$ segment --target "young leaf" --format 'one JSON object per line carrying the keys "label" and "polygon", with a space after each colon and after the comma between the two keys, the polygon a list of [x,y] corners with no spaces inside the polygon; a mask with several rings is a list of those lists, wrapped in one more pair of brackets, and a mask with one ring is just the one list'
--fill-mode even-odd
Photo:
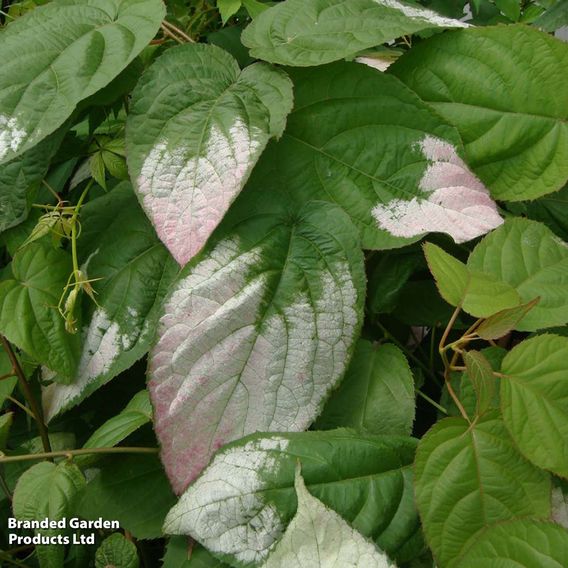
{"label": "young leaf", "polygon": [[90,0],[63,0],[49,3],[36,9],[8,24],[0,36],[0,59],[3,63],[0,87],[0,164],[8,161],[35,145],[59,127],[71,114],[79,102],[104,87],[132,61],[155,35],[165,14],[165,7],[161,0],[107,0],[101,3]]}
{"label": "young leaf", "polygon": [[72,380],[78,364],[82,342],[79,334],[70,334],[65,329],[65,323],[57,308],[60,299],[72,270],[72,263],[70,255],[43,242],[37,241],[20,250],[14,257],[11,267],[14,278],[0,281],[0,332],[19,348],[23,350],[36,360],[58,373],[61,381],[68,383]]}
{"label": "young leaf", "polygon": [[338,389],[326,404],[323,411],[316,424],[317,429],[326,429],[342,426],[354,428],[363,433],[378,434],[410,435],[415,413],[414,381],[405,356],[398,348],[391,344],[376,346],[365,340],[359,340],[346,375]]}
{"label": "young leaf", "polygon": [[289,115],[287,128],[281,140],[267,148],[252,175],[246,190],[259,202],[270,200],[276,191],[287,196],[288,201],[302,203],[314,199],[330,201],[342,207],[350,216],[360,231],[364,248],[377,249],[399,247],[428,232],[445,232],[461,243],[483,234],[503,223],[494,203],[483,186],[468,169],[459,156],[461,142],[456,132],[398,80],[352,61],[309,69],[289,69],[295,88],[295,110]]}
{"label": "young leaf", "polygon": [[471,270],[463,263],[432,243],[425,243],[424,248],[425,255],[441,296],[449,303],[454,306],[459,306],[468,313],[476,317],[487,317],[501,310],[517,306],[521,301],[518,292],[508,284],[480,271]]}
{"label": "young leaf", "polygon": [[223,25],[235,14],[236,14],[241,7],[242,3],[241,0],[217,0],[217,6],[219,10],[222,19]]}
{"label": "young leaf", "polygon": [[[568,176],[568,161],[564,158],[568,150],[568,74],[563,72],[568,65],[568,45],[529,26],[511,26],[479,27],[435,36],[422,43],[419,50],[411,49],[387,70],[400,78],[451,123],[456,125],[465,143],[467,162],[489,188],[494,198],[515,201],[530,199],[558,190],[564,185]],[[463,64],[465,57],[470,62],[467,66]]]}
{"label": "young leaf", "polygon": [[261,568],[343,568],[347,566],[355,568],[394,568],[385,554],[346,523],[344,519],[309,493],[298,467],[295,480],[295,488],[298,505],[296,514],[288,526],[285,532]]}
{"label": "young leaf", "polygon": [[472,537],[497,522],[526,516],[547,517],[550,513],[550,479],[548,475],[535,467],[518,453],[502,422],[495,413],[489,413],[472,425],[461,418],[448,418],[437,423],[419,443],[415,464],[417,503],[426,537],[440,566],[445,566],[460,555]]}
{"label": "young leaf", "polygon": [[494,397],[496,389],[496,380],[491,365],[485,356],[480,351],[470,350],[465,353],[464,359],[468,375],[474,387],[477,397],[476,416],[482,416],[490,407]]}
{"label": "young leaf", "polygon": [[169,50],[144,74],[133,95],[133,102],[127,123],[128,164],[141,204],[154,224],[159,237],[182,266],[200,250],[246,182],[251,170],[270,138],[281,136],[287,116],[292,106],[292,86],[285,73],[262,63],[251,65],[241,72],[234,58],[216,46],[187,44]]}
{"label": "young leaf", "polygon": [[442,28],[465,27],[463,22],[443,17],[420,6],[396,0],[285,0],[261,14],[243,32],[242,41],[251,51],[251,56],[274,63],[295,66],[314,66],[332,62],[355,54],[363,50],[427,28]]}
{"label": "young leaf", "polygon": [[187,490],[165,520],[164,531],[169,534],[189,534],[208,548],[222,560],[239,567],[253,567],[266,560],[273,545],[281,536],[297,509],[294,487],[295,470],[299,460],[307,487],[314,496],[341,516],[356,530],[374,541],[380,549],[406,562],[422,552],[421,538],[414,505],[412,481],[412,465],[415,443],[412,438],[358,435],[346,429],[324,432],[286,433],[279,435],[257,435],[248,437],[220,450],[205,471]]}
{"label": "young leaf", "polygon": [[501,372],[506,376],[501,379],[501,404],[504,421],[521,452],[534,463],[563,477],[568,477],[568,382],[565,377],[568,372],[568,338],[546,334],[523,341],[511,350],[502,362]]}
{"label": "young leaf", "polygon": [[118,457],[115,456],[97,464],[97,469],[88,484],[82,498],[77,507],[77,512],[81,517],[92,520],[100,518],[118,520],[121,527],[129,531],[136,539],[154,539],[162,537],[162,524],[168,511],[175,503],[175,499],[158,458],[154,455],[127,455]]}
{"label": "young leaf", "polygon": [[103,541],[96,552],[95,559],[95,568],[139,568],[139,561],[136,546],[134,543],[128,540],[121,533],[114,533]]}
{"label": "young leaf", "polygon": [[97,304],[89,301],[89,311],[81,331],[84,341],[77,370],[70,385],[53,384],[44,389],[43,396],[44,411],[47,420],[78,403],[104,384],[129,367],[148,351],[166,292],[177,273],[178,267],[158,239],[138,204],[130,184],[124,183],[115,187],[108,194],[93,200],[81,208],[81,236],[78,242],[79,262],[90,279],[100,279],[93,282]]}
{"label": "young leaf", "polygon": [[468,269],[478,270],[509,284],[515,288],[523,302],[529,302],[540,296],[539,301],[516,326],[518,330],[529,331],[561,325],[568,323],[568,295],[563,292],[568,284],[568,246],[557,238],[546,226],[539,223],[520,218],[514,218],[509,220],[501,227],[483,239],[476,247],[468,259]]}
{"label": "young leaf", "polygon": [[162,448],[162,459],[176,493],[181,493],[206,465],[217,448],[254,431],[296,431],[306,429],[320,412],[323,402],[343,375],[360,328],[365,286],[362,256],[354,227],[341,209],[325,203],[311,203],[293,217],[284,201],[280,212],[252,215],[232,231],[221,233],[205,254],[187,267],[166,303],[149,364],[149,388],[155,411],[155,426]]}
{"label": "young leaf", "polygon": [[494,525],[479,536],[456,562],[450,564],[449,568],[478,568],[482,566],[497,566],[523,568],[562,568],[568,565],[568,532],[554,523],[528,519],[521,519]]}
{"label": "young leaf", "polygon": [[537,305],[540,300],[538,297],[531,301],[516,307],[510,308],[500,311],[486,319],[475,329],[475,333],[484,340],[494,340],[502,337],[516,328],[520,321],[522,321],[526,314]]}

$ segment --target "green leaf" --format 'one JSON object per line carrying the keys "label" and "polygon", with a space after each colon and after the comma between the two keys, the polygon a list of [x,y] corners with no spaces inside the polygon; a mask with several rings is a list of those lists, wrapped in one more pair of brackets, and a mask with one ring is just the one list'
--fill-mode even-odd
{"label": "green leaf", "polygon": [[95,559],[95,564],[96,568],[139,568],[139,561],[136,547],[134,543],[128,540],[121,533],[114,533],[103,541],[96,552]]}
{"label": "green leaf", "polygon": [[165,8],[161,0],[59,0],[38,8],[9,24],[0,35],[0,57],[3,71],[0,83],[0,163],[8,161],[35,145],[58,128],[71,114],[79,102],[104,87],[125,68],[153,38],[165,14]]}
{"label": "green leaf", "polygon": [[415,409],[414,380],[405,356],[396,346],[388,344],[377,346],[367,340],[359,340],[346,375],[339,388],[330,398],[316,424],[317,429],[327,429],[342,426],[354,428],[363,433],[377,434],[410,435],[414,419]]}
{"label": "green leaf", "polygon": [[[95,431],[84,444],[83,448],[89,448],[112,447],[116,445],[142,426],[152,421],[152,409],[147,390],[142,390],[136,394],[124,409],[118,414],[112,417]],[[85,462],[81,460],[82,466]]]}
{"label": "green leaf", "polygon": [[41,181],[46,174],[51,160],[62,140],[65,129],[61,129],[36,147],[9,161],[0,165],[0,233],[19,224],[27,218],[31,204]]}
{"label": "green leaf", "polygon": [[521,8],[519,0],[494,0],[495,4],[504,15],[512,21],[515,22],[519,21],[521,14]]}
{"label": "green leaf", "polygon": [[133,102],[127,123],[128,166],[141,204],[156,227],[157,233],[179,263],[183,265],[202,249],[206,241],[244,185],[254,165],[270,138],[281,136],[292,104],[292,86],[286,74],[264,63],[254,64],[241,71],[234,57],[216,46],[200,44],[188,44],[170,49],[152,65],[142,78],[133,94]]}
{"label": "green leaf", "polygon": [[131,532],[134,537],[140,539],[153,539],[162,537],[161,527],[167,512],[175,504],[175,499],[157,456],[151,455],[127,455],[125,456],[113,456],[97,464],[98,470],[88,484],[77,509],[80,516],[87,519],[95,520],[100,517],[119,521],[121,527]]}
{"label": "green leaf", "polygon": [[81,208],[81,235],[78,242],[79,263],[89,279],[99,279],[92,282],[98,306],[89,301],[81,333],[85,337],[78,368],[70,385],[51,384],[43,392],[44,409],[47,420],[75,405],[130,366],[148,351],[166,292],[177,273],[178,267],[158,239],[138,203],[129,183],[124,183],[115,187],[106,195],[96,198]]}
{"label": "green leaf", "polygon": [[473,425],[468,424],[463,418],[448,418],[437,423],[419,443],[415,464],[417,503],[427,540],[440,566],[446,566],[461,555],[466,546],[484,530],[498,522],[527,516],[546,517],[550,514],[550,477],[525,460],[516,450],[502,422],[495,412],[484,416]]}
{"label": "green leaf", "polygon": [[106,172],[105,163],[101,152],[97,152],[89,158],[89,163],[90,173],[93,178],[99,186],[100,185],[104,189],[106,189]]}
{"label": "green leaf", "polygon": [[217,0],[217,6],[219,10],[222,19],[223,25],[235,14],[236,14],[241,7],[242,3],[241,0]]}
{"label": "green leaf", "polygon": [[273,194],[268,209],[255,211],[243,202],[233,211],[238,218],[244,214],[248,219],[233,226],[231,217],[204,252],[185,268],[167,300],[158,331],[158,340],[150,355],[148,385],[154,407],[155,429],[161,444],[161,456],[176,493],[180,494],[208,463],[214,451],[224,444],[255,431],[300,431],[306,429],[319,414],[325,400],[344,374],[361,325],[365,284],[363,260],[355,228],[339,208],[327,203],[315,202],[292,214],[289,203]]}
{"label": "green leaf", "polygon": [[[17,383],[17,376],[11,377],[0,380],[0,410],[1,410],[7,397],[11,395]],[[0,352],[0,377],[12,372],[12,365],[10,359],[3,349]]]}
{"label": "green leaf", "polygon": [[491,364],[483,354],[478,351],[472,350],[464,353],[464,359],[468,375],[474,387],[477,397],[476,416],[481,416],[490,408],[496,391],[496,381]]}
{"label": "green leaf", "polygon": [[516,327],[520,331],[529,331],[561,325],[568,323],[568,296],[565,292],[568,281],[568,247],[546,227],[539,223],[519,218],[509,220],[501,227],[483,239],[476,247],[470,256],[467,265],[470,270],[479,270],[512,286],[517,290],[522,302],[529,302],[540,296],[540,302],[531,309]]}
{"label": "green leaf", "polygon": [[494,525],[476,540],[467,550],[459,560],[451,564],[449,568],[474,568],[500,566],[504,568],[563,568],[568,565],[568,532],[554,523],[525,519],[520,519],[513,521]]}
{"label": "green leaf", "polygon": [[178,536],[170,537],[166,549],[166,553],[163,561],[162,568],[229,568],[229,566],[216,559],[202,546],[192,541],[191,546],[189,543],[190,539]]}
{"label": "green leaf", "polygon": [[281,140],[268,146],[254,170],[245,192],[249,203],[270,201],[275,193],[282,193],[290,203],[303,203],[313,199],[330,201],[342,207],[360,230],[363,247],[369,249],[401,247],[427,232],[445,232],[461,243],[483,234],[502,223],[495,205],[485,189],[460,158],[461,142],[454,128],[447,124],[397,79],[360,64],[352,62],[313,68],[288,70],[294,82],[295,108],[288,118],[287,128]]}
{"label": "green leaf", "polygon": [[242,37],[243,43],[251,49],[251,56],[274,63],[295,66],[314,66],[332,62],[355,54],[360,51],[424,29],[462,27],[466,26],[462,22],[443,17],[418,5],[391,0],[287,0],[263,12],[245,30]]}
{"label": "green leaf", "polygon": [[475,329],[475,333],[484,340],[493,340],[501,338],[516,328],[521,320],[525,317],[527,313],[537,305],[541,298],[536,298],[531,301],[516,307],[510,308],[500,311],[486,319]]}
{"label": "green leaf", "polygon": [[78,364],[81,348],[81,338],[79,334],[70,334],[65,329],[65,323],[57,308],[60,299],[72,270],[72,263],[70,255],[43,242],[37,241],[20,250],[14,257],[11,265],[13,278],[0,282],[0,332],[19,348],[52,370],[57,372],[62,382],[71,382]]}
{"label": "green leaf", "polygon": [[558,190],[564,185],[568,176],[568,162],[565,158],[568,152],[568,75],[564,71],[568,65],[568,45],[546,34],[524,25],[474,28],[435,36],[420,44],[420,49],[411,49],[387,70],[402,80],[446,119],[457,126],[465,145],[467,162],[489,188],[494,199],[516,201],[530,199]]}
{"label": "green leaf", "polygon": [[558,0],[545,12],[533,22],[534,25],[547,32],[552,32],[568,24],[568,0]]}
{"label": "green leaf", "polygon": [[295,482],[295,488],[298,505],[296,515],[289,524],[283,536],[273,549],[266,562],[262,564],[262,568],[326,568],[334,566],[352,566],[357,567],[372,566],[376,568],[394,568],[385,554],[345,522],[335,511],[331,510],[309,493],[297,467]]}
{"label": "green leaf", "polygon": [[520,296],[510,285],[488,274],[475,270],[471,270],[463,263],[432,243],[425,243],[424,248],[425,255],[441,296],[449,303],[456,307],[460,307],[468,313],[476,317],[487,317],[504,309],[516,306],[520,303]]}
{"label": "green leaf", "polygon": [[380,549],[405,561],[422,552],[420,530],[414,506],[412,479],[412,465],[415,441],[409,438],[359,435],[347,430],[321,432],[289,433],[250,436],[220,450],[206,470],[188,489],[165,519],[164,531],[169,534],[189,534],[208,548],[220,559],[238,567],[257,565],[268,557],[272,544],[277,541],[297,510],[294,482],[296,465],[300,462],[304,479],[311,494],[346,520],[353,528],[374,541]]}
{"label": "green leaf", "polygon": [[504,360],[500,371],[506,376],[501,379],[501,404],[504,421],[521,452],[534,463],[563,477],[568,477],[568,386],[566,376],[568,369],[568,338],[545,334],[524,341],[512,349]]}
{"label": "green leaf", "polygon": [[16,486],[13,497],[13,508],[14,516],[20,520],[42,520],[46,518],[53,520],[61,520],[74,511],[74,506],[77,498],[84,489],[85,485],[85,478],[76,465],[66,461],[56,464],[44,461],[33,466],[21,475]]}

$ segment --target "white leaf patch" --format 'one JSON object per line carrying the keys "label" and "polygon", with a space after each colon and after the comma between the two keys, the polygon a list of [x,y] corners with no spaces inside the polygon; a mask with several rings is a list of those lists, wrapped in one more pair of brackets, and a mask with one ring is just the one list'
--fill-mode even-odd
{"label": "white leaf patch", "polygon": [[259,495],[265,485],[260,474],[277,468],[275,453],[285,451],[288,444],[287,440],[275,437],[249,442],[242,447],[232,448],[217,456],[203,474],[188,489],[167,515],[164,525],[164,533],[190,535],[214,552],[232,555],[243,563],[257,563],[266,558],[270,548],[283,532],[284,526],[274,506],[263,502]]}
{"label": "white leaf patch", "polygon": [[447,142],[432,136],[426,136],[420,144],[420,149],[424,156],[430,163],[424,173],[419,185],[425,197],[415,197],[410,200],[394,199],[385,205],[379,204],[372,211],[379,227],[398,237],[413,237],[430,232],[443,232],[449,234],[458,243],[470,240],[486,233],[502,224],[503,220],[499,214],[495,203],[491,198],[488,191],[457,154],[454,147]]}
{"label": "white leaf patch", "polygon": [[[43,390],[42,397],[45,418],[47,422],[58,414],[62,408],[69,406],[73,400],[82,397],[86,389],[102,375],[108,372],[111,366],[121,352],[129,350],[139,338],[138,334],[133,335],[121,332],[119,324],[110,320],[105,310],[99,307],[94,313],[88,328],[84,332],[84,340],[82,353],[74,383],[66,385],[54,382]],[[132,314],[135,321],[138,314]]]}
{"label": "white leaf patch", "polygon": [[16,153],[26,136],[26,132],[15,117],[9,117],[4,115],[0,115],[0,161],[11,151]]}
{"label": "white leaf patch", "polygon": [[268,135],[255,127],[249,127],[238,117],[226,133],[217,125],[212,125],[205,139],[200,155],[196,156],[194,149],[185,146],[169,149],[167,141],[160,141],[150,152],[144,162],[137,183],[143,206],[156,228],[158,235],[180,265],[184,265],[202,248],[209,236],[218,224],[246,181],[257,158],[268,140]]}
{"label": "white leaf patch", "polygon": [[319,269],[319,292],[313,298],[311,289],[297,291],[293,298],[272,309],[268,299],[276,292],[270,288],[267,273],[250,276],[251,269],[271,254],[260,247],[242,253],[238,240],[224,240],[180,282],[165,307],[165,314],[160,322],[159,340],[152,353],[149,368],[149,387],[156,414],[155,428],[161,442],[163,462],[174,489],[179,495],[206,465],[214,452],[226,443],[256,431],[300,431],[308,427],[319,411],[320,405],[345,370],[346,359],[358,325],[357,294],[348,262],[328,261],[327,270]]}
{"label": "white leaf patch", "polygon": [[262,568],[395,568],[386,555],[357,531],[350,527],[344,519],[334,511],[329,509],[320,501],[309,493],[299,472],[297,470],[295,484],[298,501],[298,507],[296,515],[289,525],[282,538],[276,545]]}
{"label": "white leaf patch", "polygon": [[435,27],[461,28],[470,27],[467,23],[457,20],[444,17],[437,13],[431,10],[417,6],[413,6],[396,0],[374,0],[375,2],[388,8],[394,9],[400,12],[405,16],[409,18],[422,21]]}

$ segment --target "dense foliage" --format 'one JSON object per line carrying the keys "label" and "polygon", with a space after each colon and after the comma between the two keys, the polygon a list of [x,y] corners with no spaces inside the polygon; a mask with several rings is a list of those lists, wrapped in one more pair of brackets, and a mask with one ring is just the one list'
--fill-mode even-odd
{"label": "dense foliage", "polygon": [[[0,47],[0,565],[45,568],[210,568],[389,568],[564,568],[568,566],[568,148],[568,45],[554,33],[568,23],[567,0],[430,0],[421,4],[392,0],[26,0],[2,3]],[[33,525],[47,518],[54,526]]]}

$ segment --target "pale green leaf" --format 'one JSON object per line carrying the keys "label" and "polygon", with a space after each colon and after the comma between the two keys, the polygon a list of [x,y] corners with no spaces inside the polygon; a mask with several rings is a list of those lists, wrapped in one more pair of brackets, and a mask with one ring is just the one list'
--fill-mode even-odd
{"label": "pale green leaf", "polygon": [[482,534],[467,550],[459,560],[451,564],[449,568],[565,568],[568,564],[568,532],[561,527],[553,523],[527,519],[521,519],[495,525]]}
{"label": "pale green leaf", "polygon": [[316,428],[325,429],[343,426],[354,428],[362,432],[374,434],[384,434],[407,435],[411,434],[415,411],[414,381],[405,356],[396,346],[388,344],[377,346],[367,340],[359,340],[346,375],[339,388],[330,398],[316,424]]}
{"label": "pale green leaf", "polygon": [[35,145],[59,127],[71,114],[79,102],[104,87],[136,57],[155,35],[165,14],[165,7],[160,0],[57,0],[30,12],[7,25],[0,35],[0,58],[2,65],[0,84],[0,164],[7,161]]}
{"label": "pale green leaf", "polygon": [[346,523],[344,519],[309,493],[298,466],[295,481],[295,489],[298,502],[296,514],[288,526],[284,534],[273,549],[262,568],[368,568],[394,568],[387,556],[374,545]]}
{"label": "pale green leaf", "polygon": [[563,477],[568,477],[568,382],[566,378],[568,371],[568,338],[545,334],[524,341],[512,349],[503,361],[501,372],[505,375],[501,380],[501,404],[504,421],[521,452],[529,459],[540,467],[551,471]]}
{"label": "pale green leaf", "polygon": [[74,511],[74,505],[78,497],[85,487],[86,483],[83,475],[76,465],[66,461],[56,464],[44,461],[33,466],[21,475],[16,486],[13,497],[13,508],[14,516],[20,520],[42,520],[46,518],[53,520],[61,520]]}
{"label": "pale green leaf", "polygon": [[234,225],[228,221],[203,253],[185,268],[166,302],[158,333],[158,341],[150,353],[148,386],[154,407],[155,429],[161,444],[161,456],[175,491],[180,494],[208,463],[214,451],[226,443],[256,431],[300,431],[306,429],[320,413],[323,404],[344,373],[361,326],[365,284],[363,261],[356,230],[343,211],[328,203],[311,203],[291,216],[289,203],[273,195],[268,209],[254,212],[242,203],[234,212],[248,218]]}
{"label": "pale green leaf", "polygon": [[281,136],[292,104],[292,85],[284,72],[263,63],[254,64],[240,71],[236,60],[224,50],[212,45],[189,44],[170,49],[156,61],[144,75],[133,94],[133,102],[127,123],[128,166],[141,204],[153,223],[159,236],[180,264],[184,265],[201,250],[210,235],[244,185],[254,165],[270,138]]}
{"label": "pale green leaf", "polygon": [[313,199],[330,201],[346,211],[361,233],[363,247],[369,249],[401,247],[430,231],[448,233],[459,243],[484,234],[503,222],[494,203],[483,186],[461,159],[461,142],[455,130],[445,122],[397,79],[352,61],[307,69],[288,69],[294,83],[295,108],[289,117],[286,130],[281,140],[268,146],[254,170],[246,189],[249,207],[260,207],[277,193],[284,195],[289,203],[303,203]]}
{"label": "pale green leaf", "polygon": [[82,343],[80,334],[70,334],[65,329],[65,323],[57,308],[72,269],[71,255],[44,242],[37,241],[20,250],[14,257],[11,266],[13,278],[0,282],[0,332],[19,348],[23,350],[39,362],[58,372],[62,382],[69,383],[72,379],[78,364]]}
{"label": "pale green leaf", "polygon": [[568,296],[565,291],[568,284],[568,246],[551,232],[547,227],[539,223],[520,218],[514,218],[507,221],[504,225],[487,236],[478,244],[468,259],[468,268],[481,271],[514,287],[523,302],[529,302],[540,296],[540,300],[515,327],[519,330],[528,331],[562,325],[568,322]]}
{"label": "pale green leaf", "polygon": [[522,305],[500,311],[486,319],[475,329],[475,333],[484,340],[493,340],[501,338],[516,328],[530,310],[534,308],[540,300],[538,297],[533,300]]}
{"label": "pale green leaf", "polygon": [[387,70],[402,80],[446,119],[457,126],[465,145],[467,163],[489,188],[494,199],[517,201],[531,199],[558,190],[564,185],[568,176],[568,74],[564,72],[568,65],[568,45],[529,26],[528,25],[480,27],[437,35],[420,44],[420,48],[410,50]]}
{"label": "pale green leaf", "polygon": [[252,567],[267,559],[272,546],[281,536],[298,509],[294,488],[295,468],[300,461],[303,477],[311,494],[346,520],[353,528],[374,541],[378,547],[403,563],[422,553],[421,533],[415,509],[412,482],[412,465],[415,443],[412,438],[360,435],[346,429],[323,432],[289,433],[250,436],[220,450],[205,471],[187,490],[165,520],[164,531],[169,534],[188,534],[200,542],[221,559],[237,567]]}
{"label": "pale green leaf", "polygon": [[219,10],[222,19],[223,25],[235,14],[236,14],[241,7],[242,3],[241,0],[217,0],[217,6]]}
{"label": "pale green leaf", "polygon": [[149,349],[166,291],[177,274],[178,267],[158,239],[138,203],[129,183],[122,183],[107,194],[84,205],[81,210],[81,235],[78,242],[79,263],[89,279],[99,279],[93,282],[97,305],[90,301],[81,331],[84,341],[77,370],[70,385],[53,384],[44,389],[43,402],[47,420],[75,405],[142,357]]}
{"label": "pale green leaf", "polygon": [[479,416],[483,415],[491,405],[496,391],[496,380],[490,363],[482,352],[471,350],[464,353],[464,360],[467,372],[475,390],[477,397],[476,415]]}
{"label": "pale green leaf", "polygon": [[516,290],[510,285],[489,274],[477,270],[473,270],[457,259],[451,256],[438,246],[431,243],[425,243],[424,250],[430,270],[435,278],[438,289],[441,295],[447,302],[456,307],[460,307],[468,313],[476,317],[486,317],[505,309],[517,306],[521,300]]}
{"label": "pale green leaf", "polygon": [[418,5],[395,0],[286,0],[260,14],[245,30],[242,37],[243,43],[251,49],[251,56],[274,63],[295,66],[314,66],[332,62],[407,34],[430,28],[466,27],[464,23],[441,16]]}
{"label": "pale green leaf", "polygon": [[139,562],[136,545],[132,542],[128,540],[120,533],[115,533],[105,539],[98,548],[95,555],[95,568],[139,568]]}
{"label": "pale green leaf", "polygon": [[550,492],[551,488],[549,475],[531,464],[518,453],[502,422],[495,412],[484,416],[473,425],[468,424],[463,418],[447,418],[437,423],[419,443],[415,464],[417,502],[427,540],[440,566],[446,566],[460,555],[469,542],[490,526],[498,522],[527,516],[546,517],[550,514]]}

